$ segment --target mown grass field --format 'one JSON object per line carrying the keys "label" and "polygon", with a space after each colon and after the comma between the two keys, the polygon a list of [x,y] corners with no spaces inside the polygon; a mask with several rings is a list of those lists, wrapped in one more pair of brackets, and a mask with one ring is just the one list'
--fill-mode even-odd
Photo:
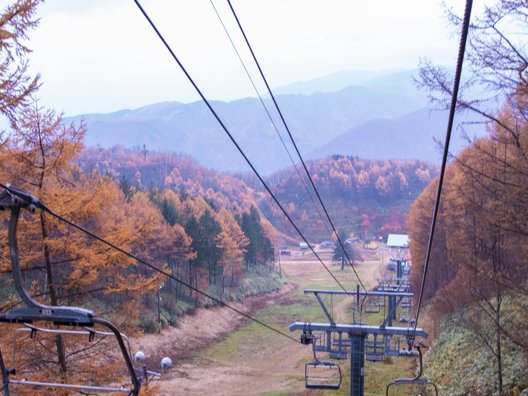
{"label": "mown grass field", "polygon": [[[304,385],[304,365],[312,359],[311,347],[298,344],[254,322],[248,321],[243,326],[228,335],[224,340],[209,347],[200,354],[200,360],[215,365],[241,368],[241,375],[232,382],[232,394],[242,394],[244,389],[251,389],[250,393],[270,396],[281,395],[329,394],[349,395],[349,386],[350,364],[349,360],[339,361],[343,375],[343,381],[340,391],[323,391],[305,390]],[[339,289],[339,287],[321,264],[304,258],[298,261],[293,258],[281,264],[288,282],[294,282],[298,287],[291,293],[257,311],[253,316],[257,319],[297,339],[301,334],[289,332],[288,325],[296,321],[327,322],[325,315],[313,295],[304,295],[304,289]],[[385,388],[394,379],[400,377],[413,377],[415,370],[414,359],[402,358],[387,358],[382,362],[365,362],[365,395],[385,395]],[[325,303],[339,323],[350,323],[352,319],[352,297],[334,296],[333,298],[325,297]],[[373,261],[359,265],[356,269],[367,288],[376,285],[375,279],[379,274],[380,263]],[[344,287],[355,290],[357,282],[353,271],[349,268],[341,269],[328,263],[328,267]],[[371,315],[363,315],[361,320],[368,323],[381,323],[382,313]],[[255,368],[260,378],[256,381],[253,375],[246,376],[243,371],[248,368]],[[409,394],[409,389],[401,389],[390,393],[396,395]],[[227,391],[221,387],[216,389],[220,393]],[[244,386],[242,382],[248,382],[250,386]],[[327,358],[324,353],[319,358]],[[253,380],[254,386],[250,387]]]}

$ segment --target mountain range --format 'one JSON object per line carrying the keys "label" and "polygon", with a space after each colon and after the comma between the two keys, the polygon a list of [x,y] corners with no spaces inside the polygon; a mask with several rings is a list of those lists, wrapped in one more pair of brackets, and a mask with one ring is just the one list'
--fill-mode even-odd
{"label": "mountain range", "polygon": [[[442,139],[447,121],[447,113],[428,111],[426,95],[416,89],[413,78],[417,70],[378,72],[346,71],[277,88],[275,96],[291,133],[303,157],[314,159],[333,154],[351,155],[374,159],[405,159],[412,158],[435,162],[439,154],[435,139]],[[190,155],[204,166],[223,171],[249,171],[250,169],[228,136],[203,102],[186,103],[165,102],[150,105],[133,110],[124,110],[107,114],[89,114],[72,117],[65,121],[85,120],[87,127],[86,142],[88,146],[112,147],[117,145],[157,151],[169,151]],[[267,113],[259,98],[246,98],[229,102],[211,101],[212,106],[233,138],[259,172],[269,174],[291,164],[291,158],[298,162],[292,143],[271,100],[264,96]],[[456,153],[465,141],[456,133],[452,147]]]}

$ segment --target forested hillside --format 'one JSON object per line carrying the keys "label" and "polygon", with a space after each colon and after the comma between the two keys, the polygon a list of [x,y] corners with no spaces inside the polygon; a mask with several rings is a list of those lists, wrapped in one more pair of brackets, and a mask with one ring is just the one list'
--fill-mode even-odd
{"label": "forested hillside", "polygon": [[[261,219],[251,192],[242,182],[186,163],[187,159],[182,157],[179,166],[175,166],[176,157],[152,156],[139,152],[100,151],[95,153],[83,152],[84,124],[64,126],[55,112],[32,106],[23,110],[17,117],[9,137],[0,148],[0,165],[1,179],[34,194],[55,212],[159,268],[170,272],[177,278],[195,287],[227,300],[279,286],[281,281],[273,280],[274,249],[272,244],[273,229]],[[69,227],[55,218],[43,213],[25,218],[19,230],[23,257],[23,267],[27,284],[34,285],[34,293],[45,295],[51,304],[97,305],[102,304],[110,311],[119,307],[119,321],[130,306],[135,314],[125,318],[132,328],[138,325],[151,331],[162,323],[175,323],[179,314],[189,308],[212,302],[173,281],[161,279],[159,274],[124,255]],[[165,186],[147,188],[142,183],[138,163],[152,185],[161,173]],[[163,296],[161,320],[155,321],[154,300],[158,290]],[[9,301],[12,291],[8,277],[2,280],[2,301]],[[11,268],[6,244],[2,244],[1,271]],[[131,163],[135,163],[132,181],[125,170]],[[164,174],[160,166],[174,165]],[[2,228],[0,238],[6,240],[6,230]],[[118,168],[122,176],[113,178]],[[144,306],[144,310],[137,309],[138,304]],[[45,254],[40,254],[43,245]]]}
{"label": "forested hillside", "polygon": [[[495,128],[488,139],[480,139],[458,156],[448,169],[444,186],[440,216],[437,223],[424,296],[430,303],[431,316],[434,320],[434,332],[440,332],[443,348],[450,348],[448,341],[463,336],[465,350],[477,348],[477,353],[492,359],[479,359],[482,369],[494,375],[478,386],[477,374],[472,374],[474,385],[464,384],[466,391],[479,393],[498,386],[511,388],[528,383],[528,377],[517,375],[528,368],[528,342],[528,326],[522,318],[528,308],[528,269],[526,262],[528,241],[526,188],[528,181],[528,163],[526,159],[526,123],[508,107],[499,117],[507,128]],[[411,276],[413,288],[419,291],[437,184],[436,180],[430,184],[413,205],[409,218],[410,245],[414,264]],[[443,377],[447,387],[461,387],[455,376]],[[510,128],[519,122],[525,125],[512,135]],[[440,356],[435,354],[434,373]],[[446,315],[451,315],[447,321],[441,322]],[[455,359],[459,355],[449,355]]]}
{"label": "forested hillside", "polygon": [[[367,239],[385,235],[390,232],[406,232],[406,217],[412,202],[435,175],[437,169],[430,164],[415,160],[398,160],[378,161],[335,155],[322,160],[308,162],[308,169],[325,205],[339,228]],[[202,167],[189,157],[180,155],[142,150],[131,150],[115,147],[111,149],[86,149],[81,153],[77,162],[84,170],[112,176],[127,194],[137,190],[169,189],[184,197],[203,198],[216,209],[225,208],[231,211],[249,210],[253,206],[257,207],[264,216],[263,222],[268,229],[276,228],[294,238],[299,238],[282,212],[255,177],[250,175],[230,175]],[[288,213],[308,237],[316,239],[329,238],[331,234],[322,209],[317,203],[317,198],[306,176],[299,177],[301,166],[297,164],[297,169],[291,167],[268,177],[266,181]]]}
{"label": "forested hillside", "polygon": [[110,149],[96,148],[85,148],[76,161],[83,170],[110,176],[119,182],[126,194],[139,189],[170,189],[184,196],[195,198],[201,197],[217,208],[226,208],[233,211],[246,210],[256,205],[259,194],[249,187],[240,179],[218,171],[202,167],[195,160],[188,156],[165,152],[148,151],[144,149],[131,150],[116,146]]}
{"label": "forested hillside", "polygon": [[[394,160],[378,161],[361,159],[354,157],[335,155],[322,160],[308,162],[307,167],[326,207],[337,228],[366,239],[384,237],[391,232],[406,233],[406,218],[410,205],[427,184],[431,181],[437,171],[433,165],[418,160]],[[274,174],[269,178],[272,188],[291,216],[312,239],[329,238],[331,234],[322,209],[319,205],[310,183],[305,176],[302,181],[294,167]],[[263,213],[281,230],[290,230],[289,225],[269,198],[265,198],[260,203]],[[307,185],[310,192],[305,191]]]}
{"label": "forested hillside", "polygon": [[[448,165],[440,192],[439,211],[430,256],[427,249],[431,219],[440,181],[436,179],[426,188],[413,205],[409,217],[410,247],[414,263],[411,274],[411,287],[418,291],[425,277],[423,296],[427,306],[430,330],[438,336],[428,361],[428,375],[438,382],[447,394],[487,394],[510,395],[524,394],[528,385],[528,328],[526,317],[528,310],[528,267],[526,263],[528,240],[528,91],[526,67],[528,55],[523,37],[528,28],[526,1],[495,2],[471,20],[464,88],[481,85],[487,88],[477,99],[463,88],[457,97],[457,106],[461,113],[477,115],[487,121],[481,127],[488,132],[487,137],[477,139]],[[453,93],[450,78],[442,68],[425,61],[420,74],[421,84],[428,89],[431,98],[437,105],[446,106]],[[457,25],[461,19],[448,11],[449,22]]]}

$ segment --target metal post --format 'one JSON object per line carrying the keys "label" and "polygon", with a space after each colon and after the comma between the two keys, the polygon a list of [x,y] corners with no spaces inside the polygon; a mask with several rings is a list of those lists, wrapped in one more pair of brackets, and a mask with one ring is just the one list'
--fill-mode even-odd
{"label": "metal post", "polygon": [[397,260],[397,284],[399,287],[400,283],[401,278],[402,280],[403,274],[403,267],[402,269],[403,260]]}
{"label": "metal post", "polygon": [[358,334],[349,334],[351,341],[351,367],[350,390],[350,396],[364,396],[364,346],[366,333],[360,333]]}
{"label": "metal post", "polygon": [[391,296],[389,296],[388,299],[388,309],[387,324],[388,326],[392,326],[393,316],[394,307],[395,303],[395,297]]}
{"label": "metal post", "polygon": [[8,371],[5,365],[1,351],[0,352],[0,368],[2,372],[2,382],[3,386],[0,390],[4,390],[3,391],[4,396],[8,396],[10,395],[9,390],[9,381],[10,383]]}
{"label": "metal post", "polygon": [[157,294],[157,319],[159,327],[160,330],[161,328],[161,320],[160,303],[160,292],[158,289]]}

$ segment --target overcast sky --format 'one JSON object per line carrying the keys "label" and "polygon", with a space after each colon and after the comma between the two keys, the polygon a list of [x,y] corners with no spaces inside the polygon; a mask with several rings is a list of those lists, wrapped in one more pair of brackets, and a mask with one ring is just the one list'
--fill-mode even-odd
{"label": "overcast sky", "polygon": [[[440,64],[455,65],[458,41],[446,24],[440,0],[231,0],[271,86],[275,87],[349,69],[361,70],[412,69],[417,68],[420,57],[427,57]],[[199,98],[132,0],[47,0],[39,9],[40,24],[30,37],[32,73],[41,73],[43,85],[39,93],[41,104],[70,116],[89,113],[104,113],[166,101],[191,102]],[[209,0],[143,0],[142,4],[204,93],[208,98],[227,100],[255,95]],[[247,51],[225,0],[213,0],[250,70],[254,71]],[[464,1],[448,1],[461,14]]]}

